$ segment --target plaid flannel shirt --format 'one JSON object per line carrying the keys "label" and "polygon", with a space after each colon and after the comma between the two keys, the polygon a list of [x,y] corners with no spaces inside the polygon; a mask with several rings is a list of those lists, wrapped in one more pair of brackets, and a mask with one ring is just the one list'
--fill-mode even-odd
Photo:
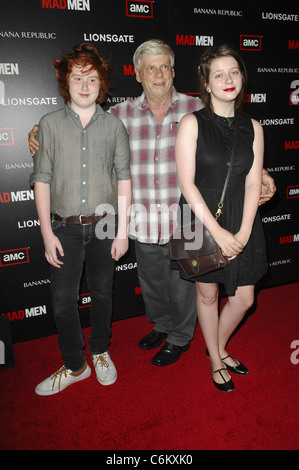
{"label": "plaid flannel shirt", "polygon": [[178,203],[180,195],[176,169],[174,147],[178,126],[182,117],[186,114],[191,113],[202,108],[203,104],[199,99],[179,93],[173,88],[172,99],[163,122],[159,124],[147,104],[146,98],[144,93],[132,101],[126,101],[112,107],[108,110],[122,120],[129,134],[130,154],[130,165],[133,195],[129,236],[141,242],[155,244],[167,244],[176,224]]}

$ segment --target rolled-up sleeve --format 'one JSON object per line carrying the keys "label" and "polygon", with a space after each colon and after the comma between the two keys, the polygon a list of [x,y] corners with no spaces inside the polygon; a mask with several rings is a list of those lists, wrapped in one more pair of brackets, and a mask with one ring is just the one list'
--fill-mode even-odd
{"label": "rolled-up sleeve", "polygon": [[130,180],[130,156],[129,141],[128,134],[125,127],[119,119],[117,123],[116,136],[116,145],[114,157],[114,168],[117,180]]}
{"label": "rolled-up sleeve", "polygon": [[53,159],[51,156],[53,145],[51,137],[51,132],[49,127],[47,123],[47,117],[45,116],[40,120],[38,131],[36,137],[40,145],[38,150],[33,157],[34,170],[29,179],[30,186],[34,186],[35,182],[41,182],[51,184],[53,171],[52,170]]}

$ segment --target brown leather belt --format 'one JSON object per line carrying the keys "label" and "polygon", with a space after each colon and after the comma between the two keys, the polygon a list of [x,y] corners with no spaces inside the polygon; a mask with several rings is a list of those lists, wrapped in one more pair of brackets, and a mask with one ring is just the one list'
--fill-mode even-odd
{"label": "brown leather belt", "polygon": [[98,216],[94,214],[89,216],[80,215],[78,216],[72,216],[65,218],[65,219],[56,214],[54,214],[54,220],[60,221],[64,221],[69,224],[78,224],[85,225],[94,224],[96,223],[103,218],[106,214],[103,216]]}

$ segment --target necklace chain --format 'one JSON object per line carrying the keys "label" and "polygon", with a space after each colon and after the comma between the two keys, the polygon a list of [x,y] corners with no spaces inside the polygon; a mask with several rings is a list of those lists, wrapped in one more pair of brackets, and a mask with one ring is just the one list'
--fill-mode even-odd
{"label": "necklace chain", "polygon": [[233,118],[224,118],[224,120],[228,122],[229,127],[230,129],[235,119],[235,117],[231,117]]}

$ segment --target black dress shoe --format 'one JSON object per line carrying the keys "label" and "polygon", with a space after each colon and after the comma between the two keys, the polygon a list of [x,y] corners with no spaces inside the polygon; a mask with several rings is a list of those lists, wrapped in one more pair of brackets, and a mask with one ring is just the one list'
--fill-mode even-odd
{"label": "black dress shoe", "polygon": [[[224,358],[221,359],[221,360],[227,369],[232,372],[236,374],[243,375],[247,374],[249,371],[247,367],[229,355]],[[236,366],[231,366],[224,362],[226,359],[230,358],[236,363]]]}
{"label": "black dress shoe", "polygon": [[154,330],[152,330],[152,331],[142,338],[139,343],[139,347],[142,349],[147,350],[152,349],[158,347],[167,336],[167,333],[161,332]]}
{"label": "black dress shoe", "polygon": [[[211,371],[212,375],[213,384],[215,385],[217,389],[223,392],[230,392],[234,390],[234,385],[230,377],[228,381],[227,382],[221,371],[225,371],[227,369],[225,368],[221,368],[214,371]],[[213,375],[217,373],[219,373],[223,381],[222,383],[219,383],[214,380]]]}
{"label": "black dress shoe", "polygon": [[153,357],[152,362],[154,365],[159,366],[165,366],[173,363],[177,361],[181,356],[184,351],[187,351],[190,345],[189,343],[183,346],[178,346],[168,342],[165,342],[165,343],[158,353]]}

